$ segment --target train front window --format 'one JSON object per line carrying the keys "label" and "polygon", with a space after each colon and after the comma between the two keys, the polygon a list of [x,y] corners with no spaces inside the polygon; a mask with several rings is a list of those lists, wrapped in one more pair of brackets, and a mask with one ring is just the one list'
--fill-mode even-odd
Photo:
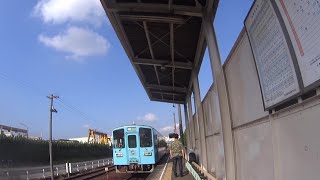
{"label": "train front window", "polygon": [[119,129],[114,131],[113,132],[113,138],[114,140],[113,139],[114,148],[125,148],[124,133],[124,129]]}
{"label": "train front window", "polygon": [[129,148],[136,148],[137,147],[136,136],[137,135],[129,135],[128,138],[128,142]]}
{"label": "train front window", "polygon": [[140,147],[151,147],[152,145],[152,133],[150,128],[140,128],[139,132],[140,138]]}

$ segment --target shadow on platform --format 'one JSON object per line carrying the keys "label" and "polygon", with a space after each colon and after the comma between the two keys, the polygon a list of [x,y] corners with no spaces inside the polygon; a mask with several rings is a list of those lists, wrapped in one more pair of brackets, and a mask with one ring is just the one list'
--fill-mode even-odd
{"label": "shadow on platform", "polygon": [[180,180],[194,180],[194,178],[185,167],[185,160],[183,160],[183,173],[182,177],[175,177],[173,173],[173,161],[167,156],[165,156],[158,164],[155,168],[153,172],[148,176],[147,180],[177,180],[175,179]]}
{"label": "shadow on platform", "polygon": [[[186,160],[183,159],[183,172],[182,176],[175,177],[173,171],[173,161],[171,160],[168,161],[168,165],[170,162],[171,166],[169,170],[168,167],[166,171],[170,171],[171,173],[171,179],[174,180],[194,180],[194,177],[189,173],[188,168],[187,170],[185,166]],[[167,179],[162,178],[165,180]]]}

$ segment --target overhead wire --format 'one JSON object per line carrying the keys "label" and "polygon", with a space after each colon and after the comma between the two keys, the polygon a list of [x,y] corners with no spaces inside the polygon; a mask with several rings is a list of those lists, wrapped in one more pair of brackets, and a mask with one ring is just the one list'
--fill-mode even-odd
{"label": "overhead wire", "polygon": [[[95,121],[91,118],[89,118],[89,116],[83,112],[77,107],[68,103],[67,103],[61,99],[56,99],[59,101],[54,101],[57,103],[62,107],[70,112],[74,113],[82,117],[84,119],[82,120],[91,121]],[[27,87],[33,91],[38,93],[40,94],[50,94],[48,93],[44,93],[44,91],[34,87],[33,85],[25,80],[14,79],[10,77],[7,73],[3,72],[0,72],[0,77],[4,78],[2,79],[12,80],[21,87]],[[40,95],[37,94],[37,96],[40,96]],[[41,96],[42,97],[42,95]]]}
{"label": "overhead wire", "polygon": [[76,107],[71,105],[60,99],[56,99],[58,100],[54,102],[58,103],[61,106],[68,110],[70,112],[79,113],[77,114],[83,118],[83,120],[87,120],[91,121],[94,119],[90,118],[89,117],[89,116],[80,110]]}

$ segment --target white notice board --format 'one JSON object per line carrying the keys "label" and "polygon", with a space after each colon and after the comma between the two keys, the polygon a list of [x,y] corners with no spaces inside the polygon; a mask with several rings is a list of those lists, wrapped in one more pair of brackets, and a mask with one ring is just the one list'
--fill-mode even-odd
{"label": "white notice board", "polygon": [[299,93],[300,93],[300,90],[295,69],[292,58],[293,56],[290,51],[288,45],[285,35],[275,11],[270,0],[256,0],[251,8],[251,9],[245,20],[245,25],[251,45],[258,73],[265,108],[267,109],[278,104]]}
{"label": "white notice board", "polygon": [[283,19],[291,40],[297,59],[299,65],[304,86],[306,87],[312,84],[320,79],[320,0],[310,0],[304,1],[298,0],[277,0],[276,3]]}

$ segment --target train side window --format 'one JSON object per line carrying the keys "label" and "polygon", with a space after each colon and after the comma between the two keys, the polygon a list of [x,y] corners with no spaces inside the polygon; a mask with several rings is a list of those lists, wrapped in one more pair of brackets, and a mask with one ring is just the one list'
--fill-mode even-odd
{"label": "train side window", "polygon": [[139,132],[140,140],[140,147],[151,147],[152,145],[152,133],[150,128],[140,128]]}
{"label": "train side window", "polygon": [[129,148],[136,148],[137,147],[136,136],[137,135],[129,135],[128,138],[128,142]]}
{"label": "train side window", "polygon": [[125,148],[124,132],[124,129],[120,129],[113,131],[113,135],[114,143],[113,141],[114,147],[115,148]]}
{"label": "train side window", "polygon": [[154,143],[155,147],[158,147],[158,139],[157,135],[154,135]]}

